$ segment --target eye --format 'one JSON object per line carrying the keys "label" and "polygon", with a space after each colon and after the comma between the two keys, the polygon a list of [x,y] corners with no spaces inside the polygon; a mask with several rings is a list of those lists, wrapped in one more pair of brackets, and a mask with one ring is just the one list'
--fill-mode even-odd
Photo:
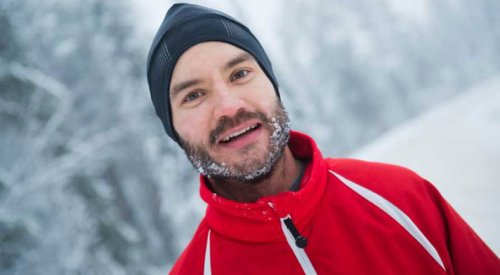
{"label": "eye", "polygon": [[235,72],[235,73],[231,75],[231,81],[235,81],[245,77],[249,74],[250,71],[247,69],[241,69],[243,70],[239,70]]}
{"label": "eye", "polygon": [[184,103],[188,103],[193,101],[197,99],[203,95],[204,94],[200,91],[194,91],[189,93],[184,97],[183,102]]}

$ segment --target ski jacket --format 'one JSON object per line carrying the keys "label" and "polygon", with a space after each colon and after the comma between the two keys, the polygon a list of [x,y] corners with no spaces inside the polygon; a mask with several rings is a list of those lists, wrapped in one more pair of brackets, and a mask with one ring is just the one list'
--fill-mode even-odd
{"label": "ski jacket", "polygon": [[298,192],[284,192],[274,196],[264,197],[253,203],[241,203],[225,199],[210,191],[201,175],[200,193],[203,200],[208,204],[205,215],[189,244],[176,262],[170,274],[406,274],[500,274],[500,260],[485,244],[442,197],[434,186],[410,170],[392,165],[349,159],[324,159],[312,138],[292,130],[289,146],[295,158],[310,159]]}

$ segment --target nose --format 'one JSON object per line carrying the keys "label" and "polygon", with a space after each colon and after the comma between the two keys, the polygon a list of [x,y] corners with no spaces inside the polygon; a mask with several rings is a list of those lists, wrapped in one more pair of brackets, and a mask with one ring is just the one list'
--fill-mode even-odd
{"label": "nose", "polygon": [[214,117],[218,122],[218,119],[225,116],[228,117],[233,117],[240,110],[245,107],[245,102],[238,94],[234,89],[232,89],[225,84],[219,84],[214,86],[214,90],[217,98],[215,102],[214,111]]}

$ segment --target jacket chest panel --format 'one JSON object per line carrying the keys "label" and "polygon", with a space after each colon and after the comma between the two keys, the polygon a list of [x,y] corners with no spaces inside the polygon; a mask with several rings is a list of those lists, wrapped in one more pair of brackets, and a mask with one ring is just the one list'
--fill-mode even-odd
{"label": "jacket chest panel", "polygon": [[334,274],[446,274],[443,270],[419,243],[399,224],[380,209],[364,199],[353,194],[341,186],[329,185],[326,194],[319,211],[312,221],[307,237],[310,242],[306,250],[312,262],[319,274],[329,274],[333,271],[339,272]]}
{"label": "jacket chest panel", "polygon": [[286,241],[267,243],[246,243],[229,240],[221,237],[213,235],[211,243],[212,267],[213,274],[303,274],[302,269],[296,259]]}

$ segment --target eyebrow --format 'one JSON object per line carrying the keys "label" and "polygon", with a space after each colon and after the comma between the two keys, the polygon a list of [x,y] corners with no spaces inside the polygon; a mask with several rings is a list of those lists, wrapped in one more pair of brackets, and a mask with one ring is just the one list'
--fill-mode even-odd
{"label": "eyebrow", "polygon": [[173,86],[171,93],[171,98],[173,98],[181,91],[190,87],[198,84],[201,83],[201,79],[189,79],[191,80],[184,81],[177,84]]}
{"label": "eyebrow", "polygon": [[232,59],[228,62],[226,64],[224,67],[224,70],[228,70],[237,65],[246,61],[250,60],[254,60],[254,59],[249,53],[245,52],[244,52],[242,53],[241,53]]}
{"label": "eyebrow", "polygon": [[[198,78],[194,78],[196,79],[192,79],[175,84],[172,89],[170,94],[171,98],[174,98],[177,94],[183,90],[195,85],[196,85],[202,82],[202,80]],[[249,60],[254,60],[253,55],[252,57],[249,53],[243,52],[233,58],[224,65],[224,70],[226,71],[238,65],[239,64]]]}

